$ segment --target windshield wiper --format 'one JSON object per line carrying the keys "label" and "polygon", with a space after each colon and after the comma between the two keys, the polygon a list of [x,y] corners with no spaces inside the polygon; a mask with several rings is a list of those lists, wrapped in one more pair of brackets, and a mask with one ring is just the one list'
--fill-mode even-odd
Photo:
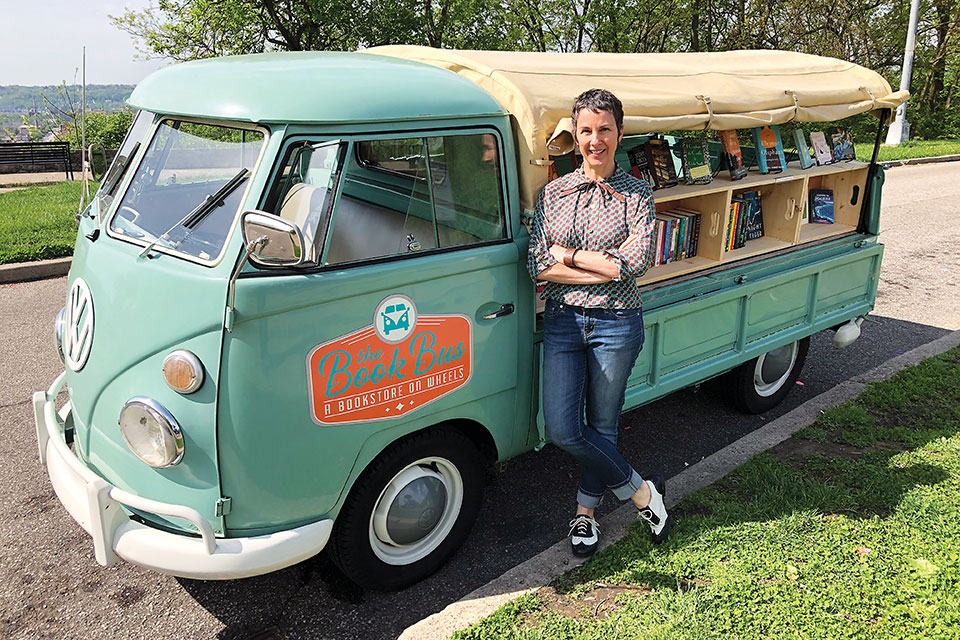
{"label": "windshield wiper", "polygon": [[176,228],[183,226],[191,231],[211,213],[238,187],[249,177],[249,169],[243,168],[216,192],[208,196],[196,207],[150,243],[141,251],[138,257],[141,257],[151,250],[154,246]]}

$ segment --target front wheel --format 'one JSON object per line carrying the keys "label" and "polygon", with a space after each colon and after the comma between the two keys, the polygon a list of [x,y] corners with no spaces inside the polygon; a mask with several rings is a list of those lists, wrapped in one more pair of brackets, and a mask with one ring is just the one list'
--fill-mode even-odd
{"label": "front wheel", "polygon": [[807,337],[763,354],[739,366],[730,373],[730,380],[734,403],[741,409],[749,413],[757,414],[765,412],[780,404],[795,384],[799,376],[809,348],[811,338]]}
{"label": "front wheel", "polygon": [[373,462],[355,484],[342,511],[337,518],[328,548],[332,560],[350,580],[363,587],[385,590],[398,589],[420,580],[436,571],[456,550],[466,538],[479,510],[482,497],[484,473],[482,458],[471,440],[458,431],[442,429],[417,434],[392,446]]}

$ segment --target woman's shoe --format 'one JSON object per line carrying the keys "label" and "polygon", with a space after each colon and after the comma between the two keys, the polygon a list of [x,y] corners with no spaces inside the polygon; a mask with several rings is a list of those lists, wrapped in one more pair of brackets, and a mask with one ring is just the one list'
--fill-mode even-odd
{"label": "woman's shoe", "polygon": [[664,505],[665,485],[662,479],[658,476],[651,476],[651,480],[645,480],[650,492],[650,499],[647,506],[639,510],[638,517],[646,521],[651,528],[653,544],[659,544],[667,538],[672,522],[668,515]]}
{"label": "woman's shoe", "polygon": [[594,518],[584,514],[579,514],[569,523],[570,529],[569,534],[574,555],[578,557],[589,557],[597,550],[598,542],[599,526]]}

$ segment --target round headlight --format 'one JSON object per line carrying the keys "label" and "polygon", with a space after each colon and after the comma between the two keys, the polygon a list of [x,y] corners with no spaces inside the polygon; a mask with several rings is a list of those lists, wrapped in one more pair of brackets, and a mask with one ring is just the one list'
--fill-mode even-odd
{"label": "round headlight", "polygon": [[180,462],[184,453],[184,442],[180,426],[169,412],[154,400],[144,397],[136,397],[128,401],[121,410],[119,421],[121,433],[127,445],[136,456],[148,465],[158,468],[169,467]]}
{"label": "round headlight", "polygon": [[57,350],[62,363],[65,363],[65,359],[63,349],[64,321],[65,313],[66,310],[64,306],[58,313],[55,320],[55,325],[54,327]]}
{"label": "round headlight", "polygon": [[199,389],[203,382],[203,367],[197,356],[189,351],[180,349],[172,352],[163,360],[162,373],[165,380],[170,387],[181,394],[189,394]]}

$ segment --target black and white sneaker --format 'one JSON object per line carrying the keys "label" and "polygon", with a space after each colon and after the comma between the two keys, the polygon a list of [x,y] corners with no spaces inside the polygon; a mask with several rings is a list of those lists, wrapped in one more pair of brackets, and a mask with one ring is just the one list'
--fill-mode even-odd
{"label": "black and white sneaker", "polygon": [[589,557],[596,551],[598,544],[598,538],[599,528],[595,519],[590,516],[583,514],[579,514],[569,524],[570,528],[569,537],[570,535],[573,553],[578,557]]}
{"label": "black and white sneaker", "polygon": [[664,505],[665,485],[661,477],[652,476],[650,480],[646,480],[651,496],[647,506],[639,510],[638,517],[646,521],[651,528],[653,544],[659,544],[667,538],[672,522],[668,515]]}

